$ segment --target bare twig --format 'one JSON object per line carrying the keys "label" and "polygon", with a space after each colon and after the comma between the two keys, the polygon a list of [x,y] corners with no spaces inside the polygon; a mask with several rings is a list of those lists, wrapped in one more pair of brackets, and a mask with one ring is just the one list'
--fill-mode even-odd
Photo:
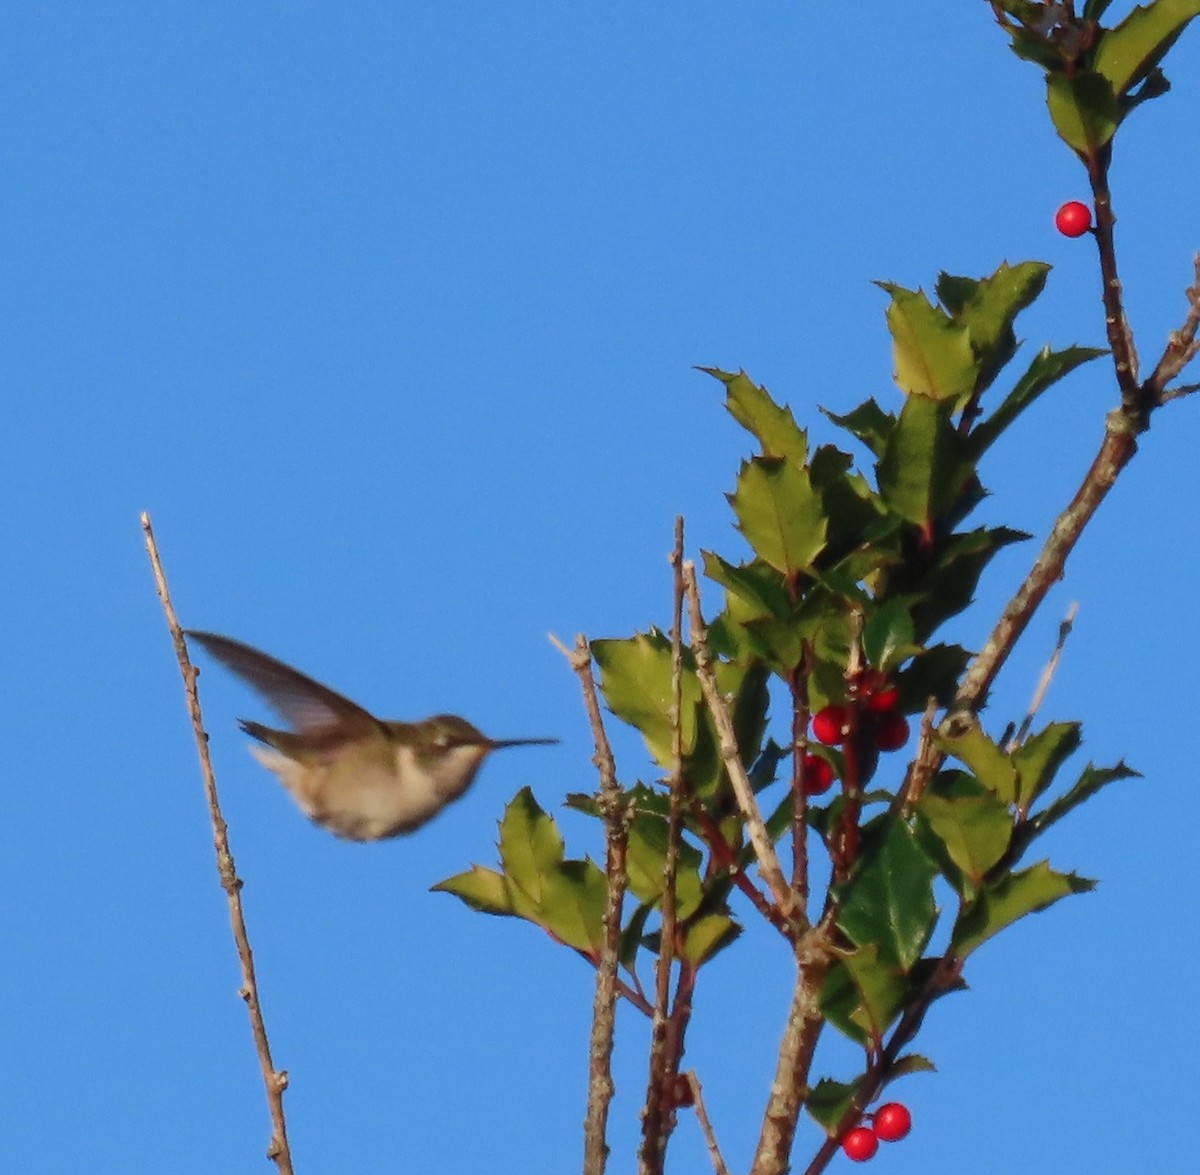
{"label": "bare twig", "polygon": [[[670,716],[672,735],[672,765],[661,908],[661,932],[655,975],[655,1007],[652,1027],[647,1092],[642,1116],[643,1136],[638,1168],[646,1175],[663,1169],[667,1143],[675,1122],[674,1090],[683,1042],[678,1032],[668,1035],[670,984],[676,949],[676,881],[682,824],[683,786],[682,691],[683,642],[682,637],[684,591],[682,573],[684,534],[683,518],[677,516],[671,561],[674,588],[671,638],[672,650],[672,696]],[[678,1048],[668,1047],[673,1042]]]}
{"label": "bare twig", "polygon": [[[604,726],[593,673],[590,647],[584,635],[577,635],[574,650],[569,650],[551,634],[550,639],[566,657],[579,678],[592,731],[595,751],[593,761],[600,775],[600,805],[605,824],[607,896],[603,922],[604,940],[597,969],[589,1052],[588,1102],[585,1120],[584,1175],[603,1175],[608,1158],[607,1129],[608,1113],[615,1090],[611,1069],[615,1024],[616,997],[621,984],[617,973],[619,957],[623,901],[628,882],[626,865],[630,811],[617,780],[615,762]],[[622,994],[636,1003],[641,997],[626,987]]]}
{"label": "bare twig", "polygon": [[1186,292],[1189,309],[1181,328],[1170,335],[1162,356],[1146,384],[1159,404],[1176,397],[1185,389],[1175,389],[1169,393],[1165,391],[1167,383],[1178,375],[1188,363],[1200,353],[1200,345],[1196,338],[1200,325],[1200,253],[1194,259],[1195,279]]}
{"label": "bare twig", "polygon": [[185,640],[173,607],[149,516],[143,512],[141,523],[160,601],[172,639],[184,684],[187,705],[195,736],[212,826],[220,883],[226,894],[233,934],[242,970],[243,982],[240,994],[246,1004],[264,1082],[272,1124],[272,1137],[267,1152],[282,1175],[293,1175],[293,1167],[287,1135],[282,1095],[288,1084],[288,1073],[274,1068],[256,981],[254,964],[240,896],[242,886],[229,845],[227,827],[221,812],[196,683],[198,672],[191,664]]}
{"label": "bare twig", "polygon": [[808,923],[805,911],[798,907],[784,875],[776,851],[766,827],[738,748],[732,718],[717,683],[702,613],[694,564],[689,560],[683,563],[683,575],[689,606],[691,641],[696,657],[697,673],[708,708],[717,730],[722,759],[725,765],[762,874],[780,911],[798,929],[803,930]]}
{"label": "bare twig", "polygon": [[805,640],[802,655],[790,678],[789,685],[792,702],[792,773],[791,786],[793,810],[792,815],[792,887],[801,906],[806,908],[810,891],[810,880],[807,842],[808,830],[807,818],[808,798],[806,779],[809,764],[808,745],[808,728],[810,716],[808,693],[808,679],[811,671],[812,653],[811,641]]}
{"label": "bare twig", "polygon": [[1065,617],[1061,623],[1055,647],[1042,672],[1027,712],[1007,746],[1008,751],[1014,751],[1023,743],[1044,700],[1047,691],[1061,659],[1066,640],[1072,629],[1075,618],[1078,612],[1078,603],[1073,602],[1069,607]]}
{"label": "bare twig", "polygon": [[830,964],[827,941],[822,931],[814,929],[807,932],[799,941],[796,951],[797,972],[792,1000],[780,1045],[776,1070],[750,1175],[783,1175],[790,1170],[790,1157],[800,1110],[808,1093],[808,1077],[813,1057],[825,1020],[819,1004],[820,992]]}
{"label": "bare twig", "polygon": [[689,1087],[695,1112],[714,1168],[715,1175],[731,1175],[723,1159],[710,1118],[707,1113],[703,1098],[701,1085],[695,1071],[688,1071],[683,1077]]}

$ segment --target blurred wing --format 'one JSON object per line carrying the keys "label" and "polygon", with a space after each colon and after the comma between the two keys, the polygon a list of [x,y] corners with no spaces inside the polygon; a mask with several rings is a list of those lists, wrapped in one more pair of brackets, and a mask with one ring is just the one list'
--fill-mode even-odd
{"label": "blurred wing", "polygon": [[200,645],[264,697],[270,705],[299,733],[314,733],[338,726],[362,729],[381,727],[379,720],[355,703],[274,658],[246,644],[217,634],[187,630],[186,637]]}

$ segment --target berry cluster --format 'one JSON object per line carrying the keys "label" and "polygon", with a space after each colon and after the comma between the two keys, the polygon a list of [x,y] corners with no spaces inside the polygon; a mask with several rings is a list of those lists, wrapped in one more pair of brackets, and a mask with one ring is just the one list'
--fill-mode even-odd
{"label": "berry cluster", "polygon": [[[859,675],[853,701],[827,705],[812,717],[813,737],[827,746],[844,746],[853,724],[855,743],[860,751],[896,751],[908,742],[910,731],[909,722],[900,709],[899,690],[884,675],[875,670],[867,670]],[[827,769],[832,780],[832,770],[825,760],[814,757],[807,763],[815,778],[811,783],[806,769],[805,787],[808,794],[819,794],[828,787],[828,781],[821,787],[815,787]]]}
{"label": "berry cluster", "polygon": [[908,1134],[911,1128],[912,1120],[910,1112],[903,1103],[891,1102],[880,1107],[869,1119],[869,1124],[860,1124],[847,1132],[841,1142],[843,1151],[853,1162],[866,1162],[876,1154],[879,1141],[890,1142],[900,1140]]}

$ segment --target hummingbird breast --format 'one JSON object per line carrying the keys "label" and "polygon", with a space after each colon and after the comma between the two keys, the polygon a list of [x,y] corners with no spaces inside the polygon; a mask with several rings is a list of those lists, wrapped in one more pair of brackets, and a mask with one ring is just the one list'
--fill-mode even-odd
{"label": "hummingbird breast", "polygon": [[424,824],[469,788],[489,748],[476,745],[453,747],[434,754],[422,754],[406,743],[391,743],[386,753],[348,758],[338,755],[307,757],[303,761],[288,756],[273,747],[255,746],[250,749],[278,778],[307,816],[319,825],[344,838],[359,841],[380,840],[410,833]]}

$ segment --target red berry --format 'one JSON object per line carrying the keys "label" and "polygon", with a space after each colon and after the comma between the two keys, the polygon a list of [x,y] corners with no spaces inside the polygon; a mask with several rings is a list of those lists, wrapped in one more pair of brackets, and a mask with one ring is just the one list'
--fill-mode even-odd
{"label": "red berry", "polygon": [[876,714],[883,714],[895,710],[899,703],[899,691],[895,686],[886,685],[866,696],[866,707],[869,712]]}
{"label": "red berry", "polygon": [[842,1140],[842,1148],[847,1157],[856,1162],[865,1162],[874,1156],[878,1148],[878,1141],[875,1134],[871,1129],[864,1126],[858,1126],[849,1131]]}
{"label": "red berry", "polygon": [[1076,238],[1087,232],[1091,226],[1092,216],[1090,208],[1086,205],[1077,201],[1070,201],[1063,204],[1058,210],[1055,217],[1055,224],[1059,232],[1070,238]]}
{"label": "red berry", "polygon": [[815,755],[811,755],[806,758],[802,779],[805,794],[811,796],[823,794],[828,790],[834,780],[834,772],[831,764],[826,760]]}
{"label": "red berry", "polygon": [[840,745],[844,740],[843,729],[846,719],[846,711],[844,706],[833,704],[825,707],[812,718],[813,733],[817,740],[827,745]]}
{"label": "red berry", "polygon": [[884,1105],[874,1113],[874,1136],[883,1141],[890,1142],[904,1138],[910,1131],[912,1122],[911,1113],[904,1104],[892,1102]]}
{"label": "red berry", "polygon": [[876,733],[876,741],[878,748],[882,751],[896,751],[906,744],[909,738],[910,726],[904,715],[896,711],[890,711],[880,717]]}

